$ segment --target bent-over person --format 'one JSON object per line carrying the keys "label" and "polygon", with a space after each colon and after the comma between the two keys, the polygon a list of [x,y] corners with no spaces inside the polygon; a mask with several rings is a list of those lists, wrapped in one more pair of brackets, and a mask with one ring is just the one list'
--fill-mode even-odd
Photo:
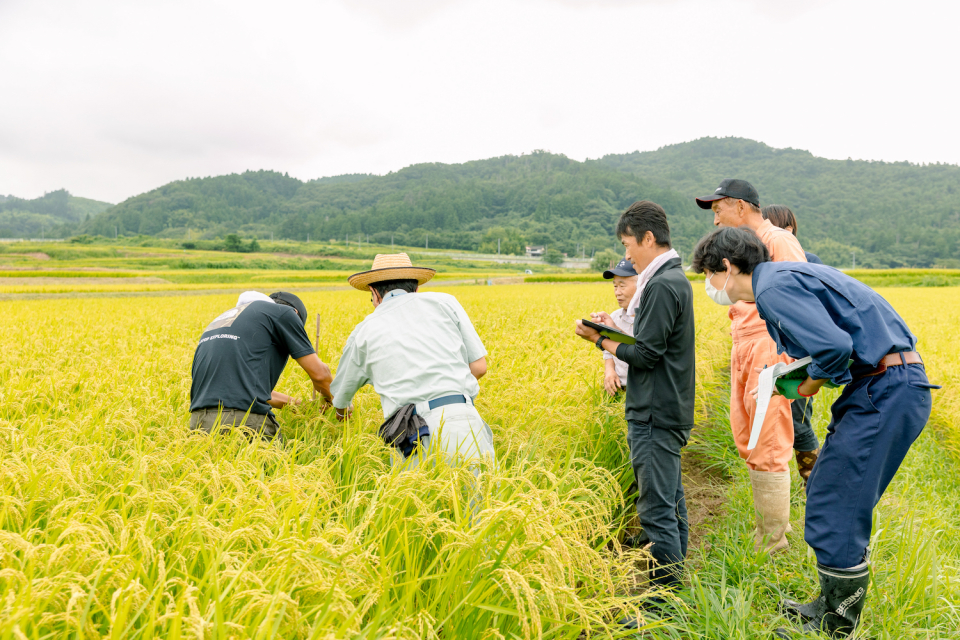
{"label": "bent-over person", "polygon": [[280,436],[280,426],[271,410],[290,404],[299,404],[299,400],[273,390],[289,359],[293,358],[309,376],[316,391],[328,402],[332,400],[330,370],[318,357],[304,329],[307,313],[304,303],[292,293],[277,292],[268,296],[254,291],[242,293],[236,306],[219,315],[205,328],[194,354],[192,371],[190,428],[211,432],[216,428],[223,433],[235,426],[241,426],[268,440]]}
{"label": "bent-over person", "polygon": [[434,277],[434,269],[414,267],[406,253],[376,255],[371,270],[351,275],[348,281],[354,288],[370,292],[374,311],[355,327],[344,348],[331,389],[334,395],[333,404],[342,420],[356,392],[366,384],[372,384],[380,399],[384,417],[388,419],[412,404],[407,413],[426,423],[409,440],[389,442],[394,446],[393,461],[410,469],[416,468],[425,455],[438,448],[451,458],[476,459],[494,455],[493,433],[474,407],[474,400],[479,393],[478,381],[486,372],[486,349],[466,312],[453,295],[437,292],[418,292],[419,286]]}
{"label": "bent-over person", "polygon": [[[920,354],[915,351],[917,340],[904,321],[884,298],[862,283],[830,267],[807,263],[771,262],[765,244],[749,230],[728,228],[715,231],[701,240],[694,251],[693,269],[717,286],[723,284],[731,300],[753,302],[778,350],[798,359],[810,356],[806,378],[795,387],[784,387],[783,393],[799,398],[813,397],[828,382],[844,389],[831,408],[832,417],[820,455],[808,482],[804,538],[816,555],[821,595],[808,604],[782,600],[781,609],[800,620],[804,634],[823,630],[833,637],[848,637],[857,627],[870,580],[868,561],[874,509],[925,425],[931,413],[931,389]],[[788,629],[777,629],[779,638],[794,637]]]}

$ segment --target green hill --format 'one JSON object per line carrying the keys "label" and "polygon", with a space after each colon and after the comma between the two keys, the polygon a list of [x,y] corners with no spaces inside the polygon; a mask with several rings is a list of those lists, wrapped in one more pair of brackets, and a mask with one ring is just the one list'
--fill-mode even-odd
{"label": "green hill", "polygon": [[509,156],[454,165],[436,164],[415,165],[384,176],[355,175],[304,182],[276,172],[263,171],[178,181],[125,201],[82,227],[84,233],[110,235],[117,226],[122,234],[142,234],[169,237],[214,237],[236,232],[248,237],[328,240],[371,236],[372,241],[439,248],[495,250],[498,238],[503,252],[521,253],[525,243],[549,245],[571,254],[580,247],[588,257],[593,250],[619,246],[612,233],[619,212],[637,199],[652,199],[665,206],[680,237],[695,239],[706,228],[703,218],[678,194],[635,175],[549,153],[537,152],[519,157]]}
{"label": "green hill", "polygon": [[73,196],[62,189],[45,194],[39,198],[28,200],[10,196],[0,196],[0,238],[38,238],[44,235],[48,237],[59,237],[73,231],[77,226],[110,208],[112,204]]}
{"label": "green hill", "polygon": [[817,158],[805,150],[775,149],[761,143],[739,138],[706,138],[670,146],[649,152],[605,156],[595,163],[647,178],[662,186],[680,191],[688,200],[711,192],[722,179],[736,177],[749,180],[760,192],[761,204],[786,204],[798,217],[799,237],[804,246],[835,266],[850,266],[854,250],[858,265],[875,267],[934,266],[960,267],[960,166],[941,164],[925,165]]}
{"label": "green hill", "polygon": [[372,241],[438,248],[496,250],[498,238],[503,252],[521,252],[525,244],[549,245],[569,254],[618,247],[611,233],[618,213],[637,199],[653,199],[668,211],[677,248],[686,253],[712,225],[712,215],[697,208],[692,198],[712,191],[723,177],[739,177],[751,181],[761,193],[761,204],[787,204],[798,214],[801,242],[831,265],[848,266],[855,251],[858,266],[960,267],[960,166],[826,160],[801,150],[772,148],[764,144],[739,138],[706,138],[649,152],[613,155],[581,163],[546,151],[456,164],[418,164],[383,176],[354,174],[304,182],[281,173],[263,171],[178,181],[129,199],[80,226],[80,232],[107,236],[143,234],[174,238],[214,238],[237,232],[246,237],[326,240],[369,236]]}

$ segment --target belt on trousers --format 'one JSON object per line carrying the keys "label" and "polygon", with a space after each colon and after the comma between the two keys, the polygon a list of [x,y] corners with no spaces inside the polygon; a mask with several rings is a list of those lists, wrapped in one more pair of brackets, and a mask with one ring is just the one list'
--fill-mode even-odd
{"label": "belt on trousers", "polygon": [[887,354],[873,370],[856,377],[855,380],[884,374],[889,366],[902,366],[910,364],[924,364],[918,352],[912,351],[909,352],[899,352]]}
{"label": "belt on trousers", "polygon": [[[450,394],[452,395],[445,396],[431,400],[427,403],[430,411],[431,410],[444,406],[452,404],[465,404],[468,402],[464,394]],[[416,413],[416,409],[414,409],[414,413]]]}

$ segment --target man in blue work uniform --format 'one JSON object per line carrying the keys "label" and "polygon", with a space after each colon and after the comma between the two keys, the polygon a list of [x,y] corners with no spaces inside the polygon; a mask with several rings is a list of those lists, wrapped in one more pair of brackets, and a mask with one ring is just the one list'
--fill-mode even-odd
{"label": "man in blue work uniform", "polygon": [[[717,288],[725,290],[732,300],[753,301],[779,349],[794,358],[812,357],[806,377],[791,395],[811,398],[827,382],[847,386],[832,407],[832,418],[822,450],[808,482],[804,540],[816,551],[821,595],[807,605],[787,600],[780,604],[785,611],[802,619],[804,632],[822,630],[837,638],[851,635],[858,622],[869,581],[868,548],[872,524],[872,512],[914,442],[924,428],[931,411],[931,390],[920,355],[914,351],[916,338],[888,302],[870,288],[832,268],[809,263],[769,262],[767,249],[755,234],[745,228],[721,228],[702,239],[695,249],[692,266]],[[792,637],[785,629],[776,630],[779,637]]]}

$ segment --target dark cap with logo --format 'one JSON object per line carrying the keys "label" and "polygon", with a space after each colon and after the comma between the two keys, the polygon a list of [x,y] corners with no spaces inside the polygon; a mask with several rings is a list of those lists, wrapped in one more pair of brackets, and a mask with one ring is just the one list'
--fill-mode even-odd
{"label": "dark cap with logo", "polygon": [[630,261],[626,260],[621,260],[616,266],[603,272],[603,279],[611,279],[615,276],[629,277],[638,275]]}
{"label": "dark cap with logo", "polygon": [[711,209],[713,202],[728,197],[745,201],[759,207],[759,195],[756,189],[748,182],[744,180],[734,179],[726,179],[721,182],[719,186],[712,195],[696,198],[698,206],[703,209]]}
{"label": "dark cap with logo", "polygon": [[289,306],[295,309],[299,315],[301,321],[305,326],[307,319],[307,311],[305,306],[301,299],[292,293],[280,291],[270,294],[270,298],[274,300],[278,304]]}

